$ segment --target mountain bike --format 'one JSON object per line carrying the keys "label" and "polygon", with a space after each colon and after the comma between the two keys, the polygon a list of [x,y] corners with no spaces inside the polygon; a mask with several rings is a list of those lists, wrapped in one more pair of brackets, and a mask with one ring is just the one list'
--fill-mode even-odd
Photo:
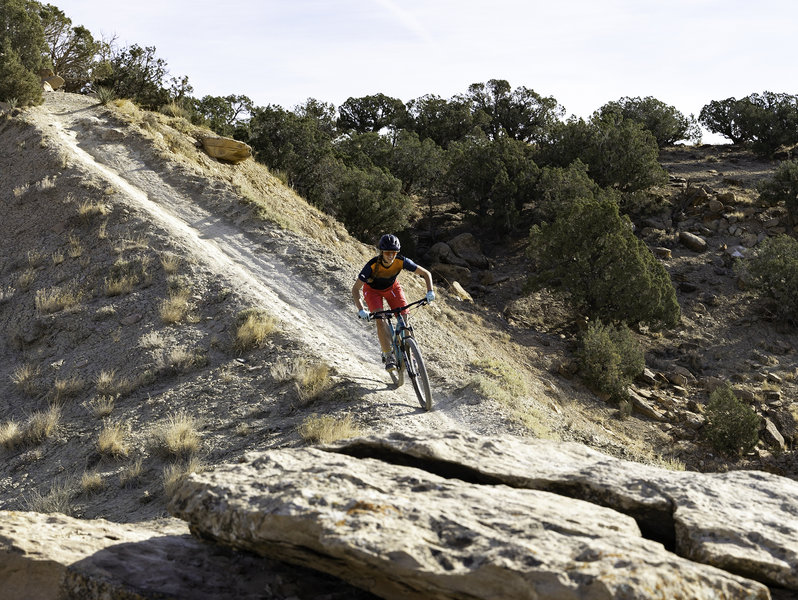
{"label": "mountain bike", "polygon": [[[428,304],[425,298],[397,308],[371,312],[368,319],[382,319],[386,321],[397,365],[397,369],[388,371],[394,384],[398,387],[403,385],[405,372],[409,378],[422,409],[429,411],[432,405],[431,394],[427,372],[418,344],[414,337],[412,327],[401,313],[409,308]],[[396,318],[396,324],[392,321]]]}

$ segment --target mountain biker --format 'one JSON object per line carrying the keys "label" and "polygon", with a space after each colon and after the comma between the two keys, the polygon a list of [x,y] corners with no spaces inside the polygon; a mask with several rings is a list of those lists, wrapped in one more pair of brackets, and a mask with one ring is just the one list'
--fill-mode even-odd
{"label": "mountain biker", "polygon": [[[369,311],[373,312],[383,310],[383,300],[387,301],[390,308],[398,308],[407,304],[403,289],[396,280],[399,273],[403,270],[411,271],[423,278],[427,286],[426,300],[431,303],[435,297],[431,273],[411,260],[399,254],[400,242],[394,234],[385,234],[380,239],[377,245],[380,254],[368,261],[359,274],[352,288],[352,298],[357,309],[359,318],[368,320],[369,312],[364,309],[360,294],[361,290]],[[391,349],[391,341],[386,322],[380,320],[377,327],[378,337],[386,370],[397,369],[396,359]]]}

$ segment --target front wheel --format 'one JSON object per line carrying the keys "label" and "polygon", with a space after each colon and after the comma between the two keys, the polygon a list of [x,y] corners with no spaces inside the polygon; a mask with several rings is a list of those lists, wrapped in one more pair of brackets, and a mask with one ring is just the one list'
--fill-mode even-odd
{"label": "front wheel", "polygon": [[426,368],[419,348],[414,338],[408,338],[405,343],[405,350],[404,348],[406,370],[411,380],[416,395],[421,406],[424,410],[429,411],[432,405],[431,398],[431,393]]}

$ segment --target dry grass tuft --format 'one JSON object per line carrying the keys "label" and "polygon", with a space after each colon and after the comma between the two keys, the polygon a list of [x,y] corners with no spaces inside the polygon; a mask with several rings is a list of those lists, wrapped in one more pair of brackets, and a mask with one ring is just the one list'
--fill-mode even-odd
{"label": "dry grass tuft", "polygon": [[24,432],[18,423],[12,420],[10,420],[0,424],[0,446],[10,450],[12,450],[24,443]]}
{"label": "dry grass tuft", "polygon": [[130,293],[139,282],[138,276],[132,275],[121,275],[123,276],[105,278],[105,292],[108,297],[122,295]]}
{"label": "dry grass tuft", "polygon": [[141,479],[143,472],[143,463],[141,458],[138,458],[131,464],[126,467],[120,472],[119,479],[120,485],[127,488],[135,486]]}
{"label": "dry grass tuft", "polygon": [[32,413],[29,417],[25,428],[24,437],[25,441],[32,444],[38,444],[50,437],[57,431],[60,424],[61,416],[61,408],[57,405],[51,405],[49,409]]}
{"label": "dry grass tuft", "polygon": [[190,308],[189,300],[190,296],[189,290],[181,289],[170,293],[169,297],[162,302],[159,311],[160,316],[163,322],[167,324],[175,324],[183,321],[186,317]]}
{"label": "dry grass tuft", "polygon": [[33,283],[35,279],[35,270],[31,268],[27,268],[22,272],[17,280],[17,286],[21,291],[26,291],[30,288]]}
{"label": "dry grass tuft", "polygon": [[98,450],[101,455],[114,458],[118,458],[127,456],[129,450],[125,439],[128,433],[128,428],[119,422],[111,422],[105,424],[101,430],[98,437]]}
{"label": "dry grass tuft", "polygon": [[312,365],[304,365],[299,371],[296,378],[296,387],[300,401],[303,406],[309,404],[317,399],[326,391],[331,387],[332,383],[329,376],[329,368],[324,362]]}
{"label": "dry grass tuft", "polygon": [[65,399],[77,396],[81,392],[82,392],[86,385],[85,381],[77,375],[73,375],[68,378],[56,379],[54,383],[52,391],[53,395],[53,402],[58,403]]}
{"label": "dry grass tuft", "polygon": [[134,384],[129,378],[121,377],[117,377],[115,369],[101,371],[95,378],[95,385],[97,393],[100,395],[117,397],[128,393],[134,388]]}
{"label": "dry grass tuft", "polygon": [[115,396],[105,395],[98,395],[89,402],[88,403],[87,407],[96,418],[104,418],[110,415],[113,411],[115,400]]}
{"label": "dry grass tuft", "polygon": [[197,452],[201,444],[201,439],[196,429],[197,425],[197,419],[182,410],[171,415],[163,422],[156,426],[154,433],[154,440],[157,448],[167,455],[179,457],[187,457]]}
{"label": "dry grass tuft", "polygon": [[72,515],[74,511],[73,500],[76,494],[73,484],[67,481],[56,481],[51,486],[47,493],[43,495],[38,490],[34,491],[31,495],[25,498],[25,506],[27,511],[42,513],[59,513],[68,515]]}
{"label": "dry grass tuft", "polygon": [[177,273],[179,269],[181,261],[180,257],[178,255],[170,253],[165,253],[161,258],[161,264],[166,274],[173,275]]}
{"label": "dry grass tuft", "polygon": [[364,433],[360,426],[354,423],[351,414],[347,414],[344,418],[339,418],[329,415],[319,415],[313,414],[306,418],[300,426],[298,430],[303,439],[307,442],[312,443],[329,443],[337,440],[360,436]]}
{"label": "dry grass tuft", "polygon": [[171,497],[187,476],[193,473],[200,473],[205,470],[205,467],[197,457],[190,457],[187,461],[168,465],[163,469],[163,477],[164,491],[167,497]]}
{"label": "dry grass tuft", "polygon": [[26,363],[16,368],[10,377],[11,380],[21,393],[31,396],[35,394],[37,390],[36,378],[39,372],[38,368],[29,363]]}
{"label": "dry grass tuft", "polygon": [[75,236],[69,236],[69,248],[68,253],[71,258],[80,258],[83,254],[83,247],[80,239]]}
{"label": "dry grass tuft", "polygon": [[165,345],[166,341],[160,332],[153,330],[140,337],[139,346],[146,349],[152,349],[161,348]]}
{"label": "dry grass tuft", "polygon": [[50,290],[43,289],[37,290],[35,297],[35,306],[38,311],[43,314],[51,314],[77,305],[82,299],[82,294],[71,289],[58,288],[57,287]]}
{"label": "dry grass tuft", "polygon": [[80,482],[80,487],[83,493],[89,495],[97,492],[103,489],[105,484],[100,473],[87,471],[82,474]]}
{"label": "dry grass tuft", "polygon": [[100,202],[93,202],[89,200],[84,200],[78,208],[78,215],[85,220],[89,220],[93,217],[98,216],[104,216],[110,212],[107,206]]}
{"label": "dry grass tuft", "polygon": [[274,332],[276,325],[276,320],[271,316],[259,309],[252,308],[246,310],[239,314],[235,345],[236,349],[241,352],[262,346],[269,335]]}

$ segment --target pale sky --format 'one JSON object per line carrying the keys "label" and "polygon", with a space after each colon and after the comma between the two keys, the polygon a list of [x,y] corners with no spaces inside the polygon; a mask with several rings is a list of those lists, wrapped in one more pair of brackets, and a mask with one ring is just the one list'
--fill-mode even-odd
{"label": "pale sky", "polygon": [[116,36],[118,45],[156,46],[156,55],[167,62],[171,76],[188,75],[195,96],[245,94],[259,106],[278,104],[290,110],[310,97],[339,106],[346,98],[381,93],[406,101],[431,93],[446,98],[465,92],[470,84],[499,78],[557,99],[569,114],[586,118],[605,103],[626,96],[653,96],[686,114],[697,114],[707,102],[767,91],[798,94],[795,63],[798,2],[789,0],[438,0],[141,0],[120,3],[106,0],[59,0],[53,3],[78,25],[84,25],[97,37]]}

